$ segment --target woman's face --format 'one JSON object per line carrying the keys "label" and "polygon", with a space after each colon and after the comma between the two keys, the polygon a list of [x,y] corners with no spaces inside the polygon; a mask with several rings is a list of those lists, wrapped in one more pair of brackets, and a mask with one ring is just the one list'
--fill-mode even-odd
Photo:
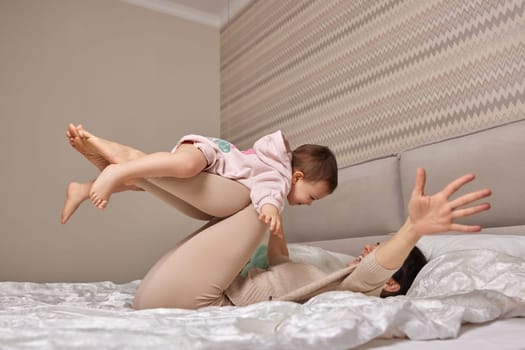
{"label": "woman's face", "polygon": [[362,259],[379,246],[379,242],[375,244],[366,244],[363,248],[360,254],[355,260],[350,263],[352,264],[359,263]]}

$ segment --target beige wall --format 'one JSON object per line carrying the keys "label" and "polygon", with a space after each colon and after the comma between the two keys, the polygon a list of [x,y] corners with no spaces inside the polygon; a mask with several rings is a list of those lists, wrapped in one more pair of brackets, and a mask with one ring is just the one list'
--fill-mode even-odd
{"label": "beige wall", "polygon": [[70,180],[87,180],[96,176],[97,170],[69,147],[64,135],[66,124],[82,122],[88,128],[101,136],[134,146],[148,152],[171,149],[179,137],[190,132],[211,135],[219,135],[219,30],[113,0],[0,0],[0,143],[2,151],[0,195],[0,280],[29,281],[85,281],[110,280],[121,282],[141,278],[151,265],[183,236],[202,224],[184,217],[144,192],[113,195],[108,209],[102,214],[86,202],[66,226],[59,222],[66,186]]}

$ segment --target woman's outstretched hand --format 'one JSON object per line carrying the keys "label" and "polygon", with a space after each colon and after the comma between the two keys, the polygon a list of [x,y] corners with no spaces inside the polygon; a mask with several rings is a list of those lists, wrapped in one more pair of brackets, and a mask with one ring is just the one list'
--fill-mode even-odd
{"label": "woman's outstretched hand", "polygon": [[463,186],[475,178],[474,174],[467,174],[460,177],[450,183],[442,190],[430,196],[424,195],[424,190],[426,179],[426,174],[424,168],[417,168],[415,184],[408,206],[409,219],[413,226],[414,231],[420,236],[428,234],[445,232],[449,231],[466,232],[480,232],[481,226],[458,224],[454,222],[455,219],[469,216],[490,209],[490,203],[484,203],[471,206],[466,206],[472,202],[491,195],[491,190],[487,189],[483,189],[468,193],[457,198],[449,201],[450,197]]}

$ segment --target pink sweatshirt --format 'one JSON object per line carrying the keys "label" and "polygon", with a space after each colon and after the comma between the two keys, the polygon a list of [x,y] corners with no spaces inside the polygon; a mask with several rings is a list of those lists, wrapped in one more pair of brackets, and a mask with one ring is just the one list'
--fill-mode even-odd
{"label": "pink sweatshirt", "polygon": [[202,151],[206,158],[208,163],[205,171],[238,181],[250,189],[251,200],[257,212],[260,213],[260,208],[265,204],[271,204],[282,211],[287,196],[291,188],[291,182],[292,170],[291,166],[292,158],[292,153],[288,144],[281,131],[278,131],[263,137],[256,141],[252,149],[242,151],[227,141],[216,138],[194,135],[184,136],[175,147],[172,152],[183,142],[191,142]]}

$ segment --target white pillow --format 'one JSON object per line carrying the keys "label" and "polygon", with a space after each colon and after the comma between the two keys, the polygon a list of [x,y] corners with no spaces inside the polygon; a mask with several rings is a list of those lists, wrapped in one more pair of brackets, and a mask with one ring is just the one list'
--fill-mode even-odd
{"label": "white pillow", "polygon": [[474,249],[487,249],[503,253],[520,258],[525,260],[525,236],[514,235],[476,234],[471,234],[442,235],[428,236],[421,238],[417,245],[428,260],[430,260],[438,256],[451,251]]}
{"label": "white pillow", "polygon": [[352,262],[355,258],[353,256],[335,252],[329,251],[319,247],[316,247],[303,244],[293,244],[288,244],[288,248],[290,260],[294,262],[305,263],[313,265],[325,272],[329,273],[338,270],[347,266],[349,262]]}

